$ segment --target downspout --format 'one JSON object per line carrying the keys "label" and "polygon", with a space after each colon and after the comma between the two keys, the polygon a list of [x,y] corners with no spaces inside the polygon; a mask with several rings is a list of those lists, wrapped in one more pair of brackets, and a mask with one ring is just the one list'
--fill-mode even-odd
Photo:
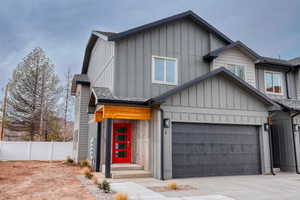
{"label": "downspout", "polygon": [[273,164],[274,166],[273,161],[273,152],[272,139],[272,135],[271,130],[270,126],[271,128],[269,121],[270,123],[270,119],[269,117],[267,118],[268,122],[268,129],[269,143],[270,159],[270,167],[271,173],[274,177],[276,175],[274,171]]}
{"label": "downspout", "polygon": [[293,115],[291,115],[291,119],[292,133],[293,143],[294,151],[295,163],[296,173],[299,174],[300,174],[300,172],[298,168],[298,164],[297,151],[295,138],[294,131],[294,125],[293,121],[294,117],[295,117],[300,114],[299,112]]}
{"label": "downspout", "polygon": [[160,147],[161,149],[160,148],[161,152],[160,150],[161,158],[161,175],[160,180],[165,180],[164,175],[164,110],[159,106],[152,105],[152,107],[157,109],[160,110],[161,114],[161,123],[160,121],[161,127],[160,137],[161,141]]}
{"label": "downspout", "polygon": [[286,73],[285,71],[285,76],[286,90],[287,99],[290,99],[289,90],[288,78],[288,74],[291,70],[290,68]]}
{"label": "downspout", "polygon": [[164,111],[161,107],[157,108],[160,110],[161,114],[161,123],[160,121],[161,125],[161,180],[165,180],[164,177]]}

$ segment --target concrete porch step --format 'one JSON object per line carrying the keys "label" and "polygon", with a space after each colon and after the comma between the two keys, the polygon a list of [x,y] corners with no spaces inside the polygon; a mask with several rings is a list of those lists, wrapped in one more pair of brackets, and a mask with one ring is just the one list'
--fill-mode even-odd
{"label": "concrete porch step", "polygon": [[[111,171],[122,171],[127,170],[125,171],[132,170],[142,170],[144,169],[143,166],[136,164],[112,164],[111,167]],[[102,168],[103,170],[101,171],[105,171],[105,165],[103,165]]]}
{"label": "concrete porch step", "polygon": [[152,177],[152,176],[151,172],[143,170],[122,170],[120,171],[112,171],[111,174],[113,179],[118,179],[135,178],[145,178]]}

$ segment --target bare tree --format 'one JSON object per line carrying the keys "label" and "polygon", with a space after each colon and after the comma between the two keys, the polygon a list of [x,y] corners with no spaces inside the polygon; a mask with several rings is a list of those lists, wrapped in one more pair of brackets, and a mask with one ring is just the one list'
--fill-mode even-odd
{"label": "bare tree", "polygon": [[71,93],[71,86],[72,76],[73,76],[69,67],[65,75],[65,79],[64,94],[64,121],[63,136],[65,141],[66,139],[67,127],[67,123],[69,119],[71,111],[71,109],[70,109],[74,103],[74,100],[70,93]]}

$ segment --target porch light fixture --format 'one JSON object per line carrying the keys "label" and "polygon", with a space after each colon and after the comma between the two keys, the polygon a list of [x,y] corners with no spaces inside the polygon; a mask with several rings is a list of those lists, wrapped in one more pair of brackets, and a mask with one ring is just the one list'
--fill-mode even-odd
{"label": "porch light fixture", "polygon": [[170,119],[166,118],[163,120],[164,126],[164,128],[170,128]]}
{"label": "porch light fixture", "polygon": [[269,124],[268,123],[264,123],[264,131],[268,131],[269,129]]}

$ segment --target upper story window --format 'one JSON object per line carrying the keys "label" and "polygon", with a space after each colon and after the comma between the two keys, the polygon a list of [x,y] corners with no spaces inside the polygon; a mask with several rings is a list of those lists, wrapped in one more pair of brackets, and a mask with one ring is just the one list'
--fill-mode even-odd
{"label": "upper story window", "polygon": [[242,79],[245,80],[245,70],[244,66],[234,65],[227,65],[227,66],[226,68],[233,73]]}
{"label": "upper story window", "polygon": [[264,75],[265,85],[265,89],[266,93],[277,94],[282,95],[283,93],[282,75],[282,73],[281,72],[265,71]]}
{"label": "upper story window", "polygon": [[175,58],[171,58],[155,56],[152,56],[152,82],[155,83],[173,85],[177,85],[178,80],[177,65],[177,59]]}

